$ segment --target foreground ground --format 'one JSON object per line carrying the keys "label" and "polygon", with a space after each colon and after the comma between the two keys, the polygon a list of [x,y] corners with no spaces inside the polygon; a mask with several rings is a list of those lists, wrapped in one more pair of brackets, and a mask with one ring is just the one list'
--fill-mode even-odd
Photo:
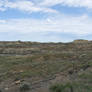
{"label": "foreground ground", "polygon": [[[20,41],[16,42],[0,42],[0,88],[1,92],[50,92],[49,88],[53,85],[58,84],[64,84],[68,83],[72,84],[74,92],[92,92],[92,42],[90,41],[73,42],[69,43],[45,43],[27,42],[23,42]],[[28,90],[25,90],[25,89],[21,91],[25,86],[26,84]],[[65,92],[70,92],[70,90],[66,90]]]}

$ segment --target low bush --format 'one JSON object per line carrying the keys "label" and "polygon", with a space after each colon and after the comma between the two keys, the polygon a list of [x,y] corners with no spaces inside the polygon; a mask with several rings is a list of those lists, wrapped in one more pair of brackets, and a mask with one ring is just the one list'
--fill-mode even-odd
{"label": "low bush", "polygon": [[62,84],[56,84],[51,86],[50,89],[51,92],[73,92],[73,86],[69,83],[68,83],[64,85]]}
{"label": "low bush", "polygon": [[25,92],[29,90],[30,90],[30,86],[27,84],[22,84],[20,87],[20,92]]}

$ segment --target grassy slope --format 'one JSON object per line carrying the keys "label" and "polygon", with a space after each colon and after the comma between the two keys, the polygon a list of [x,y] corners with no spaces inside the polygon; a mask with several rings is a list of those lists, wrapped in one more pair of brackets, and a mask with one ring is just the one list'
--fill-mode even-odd
{"label": "grassy slope", "polygon": [[[59,44],[52,47],[48,46],[42,49],[46,51],[43,53],[36,54],[30,55],[6,56],[0,56],[0,81],[4,81],[10,79],[14,80],[19,79],[24,79],[29,78],[27,79],[32,79],[31,82],[39,80],[48,78],[49,76],[51,77],[56,74],[61,72],[67,75],[68,76],[70,76],[71,79],[69,80],[69,77],[68,77],[67,77],[69,81],[65,80],[67,81],[65,82],[72,82],[73,86],[74,86],[75,92],[92,92],[92,53],[90,49],[91,49],[91,45],[88,49],[88,47],[85,47],[85,50],[81,45],[81,47],[78,45],[73,44],[75,45],[70,44],[66,45],[59,45]],[[73,71],[73,65],[74,67],[74,71],[77,71],[76,74],[69,75],[69,70],[70,71]],[[90,65],[89,66],[89,67],[86,66]],[[73,47],[75,48],[72,48]]]}

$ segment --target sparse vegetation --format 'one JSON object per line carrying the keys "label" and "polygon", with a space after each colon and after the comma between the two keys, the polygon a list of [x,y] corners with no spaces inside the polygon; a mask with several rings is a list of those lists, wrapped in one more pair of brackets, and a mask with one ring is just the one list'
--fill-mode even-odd
{"label": "sparse vegetation", "polygon": [[[64,90],[66,92],[88,92],[92,92],[92,50],[92,42],[83,42],[79,43],[74,42],[70,43],[45,43],[23,42],[17,41],[19,42],[0,42],[0,86],[1,90],[3,88],[4,90],[4,86],[9,86],[10,89],[13,89],[11,85],[13,85],[14,89],[18,89],[20,87],[21,90],[23,90],[23,87],[26,92],[26,88],[30,90],[28,86],[29,85],[21,85],[21,88],[20,85],[24,82],[28,81],[30,85],[34,88],[34,85],[36,85],[40,87],[40,85],[49,84],[48,81],[52,80],[54,86],[54,83],[59,83],[57,82],[61,83],[50,88],[55,92],[56,89],[61,92],[63,92],[60,90]],[[15,83],[17,81],[19,81],[19,84],[18,82],[16,86]],[[38,83],[43,80],[42,84]],[[73,87],[73,91],[69,91],[72,90],[72,86]]]}
{"label": "sparse vegetation", "polygon": [[73,88],[72,84],[68,83],[66,84],[57,84],[50,87],[50,91],[53,92],[74,92],[73,89]]}
{"label": "sparse vegetation", "polygon": [[20,87],[20,92],[25,92],[29,90],[30,90],[30,86],[27,84],[22,84]]}

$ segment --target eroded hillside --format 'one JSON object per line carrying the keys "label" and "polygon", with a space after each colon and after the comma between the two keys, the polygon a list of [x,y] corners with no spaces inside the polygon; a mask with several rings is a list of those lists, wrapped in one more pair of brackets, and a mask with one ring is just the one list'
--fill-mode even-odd
{"label": "eroded hillside", "polygon": [[[61,84],[72,83],[74,92],[92,92],[92,43],[91,41],[83,40],[76,40],[76,41],[69,43],[46,43],[28,42],[23,42],[19,41],[15,42],[0,42],[0,88],[1,92],[21,92],[21,89],[22,89],[22,92],[50,92],[49,88],[53,85],[59,83]],[[27,90],[21,88],[25,87],[22,85],[27,85]],[[70,90],[66,90],[65,92],[70,92]]]}

